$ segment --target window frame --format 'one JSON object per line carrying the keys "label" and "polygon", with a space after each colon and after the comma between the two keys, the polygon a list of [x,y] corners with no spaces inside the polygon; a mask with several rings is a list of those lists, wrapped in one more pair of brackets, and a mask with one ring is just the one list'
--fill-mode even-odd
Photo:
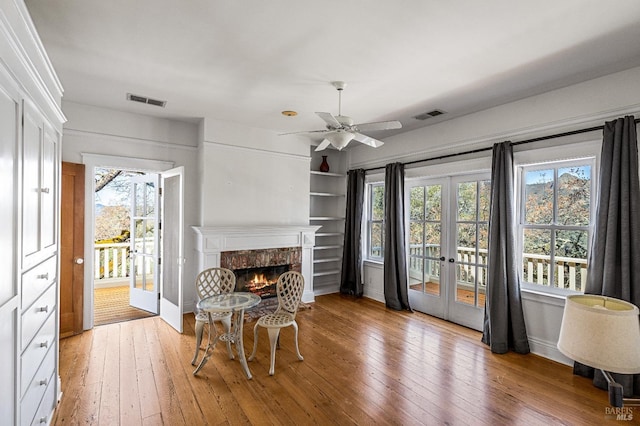
{"label": "window frame", "polygon": [[[365,253],[364,260],[380,263],[382,263],[384,258],[384,235],[385,227],[384,212],[381,220],[373,220],[373,204],[374,188],[381,188],[385,190],[384,182],[372,182],[366,184],[366,213],[365,211],[366,219],[366,234]],[[382,243],[380,256],[373,256],[371,244],[372,236],[372,228],[374,224],[381,224],[382,234],[381,239]]]}
{"label": "window frame", "polygon": [[[570,225],[559,225],[553,222],[545,228],[553,232],[560,230],[574,230],[578,229],[587,231],[587,260],[591,251],[591,246],[598,195],[597,191],[599,179],[598,173],[599,169],[601,141],[587,141],[583,142],[519,152],[514,154],[516,182],[516,208],[518,213],[517,222],[517,244],[520,260],[519,272],[522,290],[564,297],[573,294],[583,294],[584,288],[580,291],[539,284],[526,281],[526,277],[522,263],[524,251],[524,229],[542,229],[544,225],[533,225],[525,223],[525,189],[524,176],[527,171],[550,169],[554,169],[587,164],[591,165],[591,176],[589,224],[585,227]],[[557,212],[557,204],[556,191],[554,191],[554,218]],[[553,172],[555,180],[557,172]],[[576,156],[577,151],[580,155]]]}

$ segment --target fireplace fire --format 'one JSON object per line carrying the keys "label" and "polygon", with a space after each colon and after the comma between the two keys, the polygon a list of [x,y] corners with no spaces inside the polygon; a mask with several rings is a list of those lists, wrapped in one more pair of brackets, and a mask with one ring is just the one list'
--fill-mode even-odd
{"label": "fireplace fire", "polygon": [[234,270],[236,277],[236,291],[245,291],[255,293],[264,299],[276,296],[276,285],[279,276],[290,269],[289,265],[277,265],[273,266],[253,268],[239,269]]}

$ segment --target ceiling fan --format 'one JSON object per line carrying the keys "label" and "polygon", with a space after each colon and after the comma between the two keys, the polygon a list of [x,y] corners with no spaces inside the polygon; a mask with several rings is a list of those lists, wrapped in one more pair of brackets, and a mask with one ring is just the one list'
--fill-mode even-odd
{"label": "ceiling fan", "polygon": [[331,145],[338,150],[342,150],[353,140],[374,147],[383,146],[383,142],[360,133],[362,131],[373,131],[393,129],[399,129],[403,125],[398,121],[390,121],[355,124],[352,118],[341,114],[341,94],[347,83],[340,81],[335,81],[331,83],[337,90],[339,95],[339,102],[338,115],[335,116],[327,112],[315,112],[326,124],[326,129],[322,130],[295,132],[286,134],[323,134],[324,138],[314,151],[322,151]]}

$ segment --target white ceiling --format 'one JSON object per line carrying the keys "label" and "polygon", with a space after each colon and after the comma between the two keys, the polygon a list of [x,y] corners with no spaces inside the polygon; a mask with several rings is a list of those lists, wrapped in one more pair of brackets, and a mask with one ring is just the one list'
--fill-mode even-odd
{"label": "white ceiling", "polygon": [[[322,129],[324,123],[313,113],[320,110],[338,115],[338,95],[329,82],[343,79],[348,85],[342,96],[342,114],[352,116],[357,123],[394,119],[402,121],[404,131],[621,70],[640,65],[640,0],[563,0],[439,0],[330,0],[318,1],[284,0],[26,0],[27,7],[65,90],[64,100],[110,108],[189,121],[204,117],[282,132]],[[127,92],[167,101],[166,109],[126,101]],[[438,108],[449,113],[436,119],[417,121],[413,116]],[[291,119],[280,114],[284,110],[296,110],[300,115]],[[379,139],[399,131],[373,132]]]}

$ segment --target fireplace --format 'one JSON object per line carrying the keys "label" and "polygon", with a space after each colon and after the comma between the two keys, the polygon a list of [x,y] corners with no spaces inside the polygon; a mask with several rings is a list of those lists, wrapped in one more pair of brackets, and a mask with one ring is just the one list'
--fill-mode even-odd
{"label": "fireplace", "polygon": [[279,265],[273,266],[240,269],[234,270],[236,277],[236,291],[244,291],[251,292],[258,295],[263,299],[265,299],[277,296],[276,291],[277,280],[281,274],[290,270],[290,265]]}
{"label": "fireplace", "polygon": [[[224,267],[234,271],[244,269],[288,265],[289,270],[301,272],[305,279],[305,286],[302,301],[308,303],[314,301],[313,282],[313,247],[315,243],[315,232],[321,227],[304,225],[277,225],[249,226],[217,226],[193,227],[196,237],[197,265],[198,271],[211,267]],[[195,299],[193,304],[195,308]]]}
{"label": "fireplace", "polygon": [[302,251],[300,247],[286,247],[280,248],[228,251],[220,253],[220,266],[232,270],[236,276],[236,291],[249,291],[257,294],[263,299],[276,296],[276,285],[278,277],[283,273],[290,270],[301,272],[301,261]]}

